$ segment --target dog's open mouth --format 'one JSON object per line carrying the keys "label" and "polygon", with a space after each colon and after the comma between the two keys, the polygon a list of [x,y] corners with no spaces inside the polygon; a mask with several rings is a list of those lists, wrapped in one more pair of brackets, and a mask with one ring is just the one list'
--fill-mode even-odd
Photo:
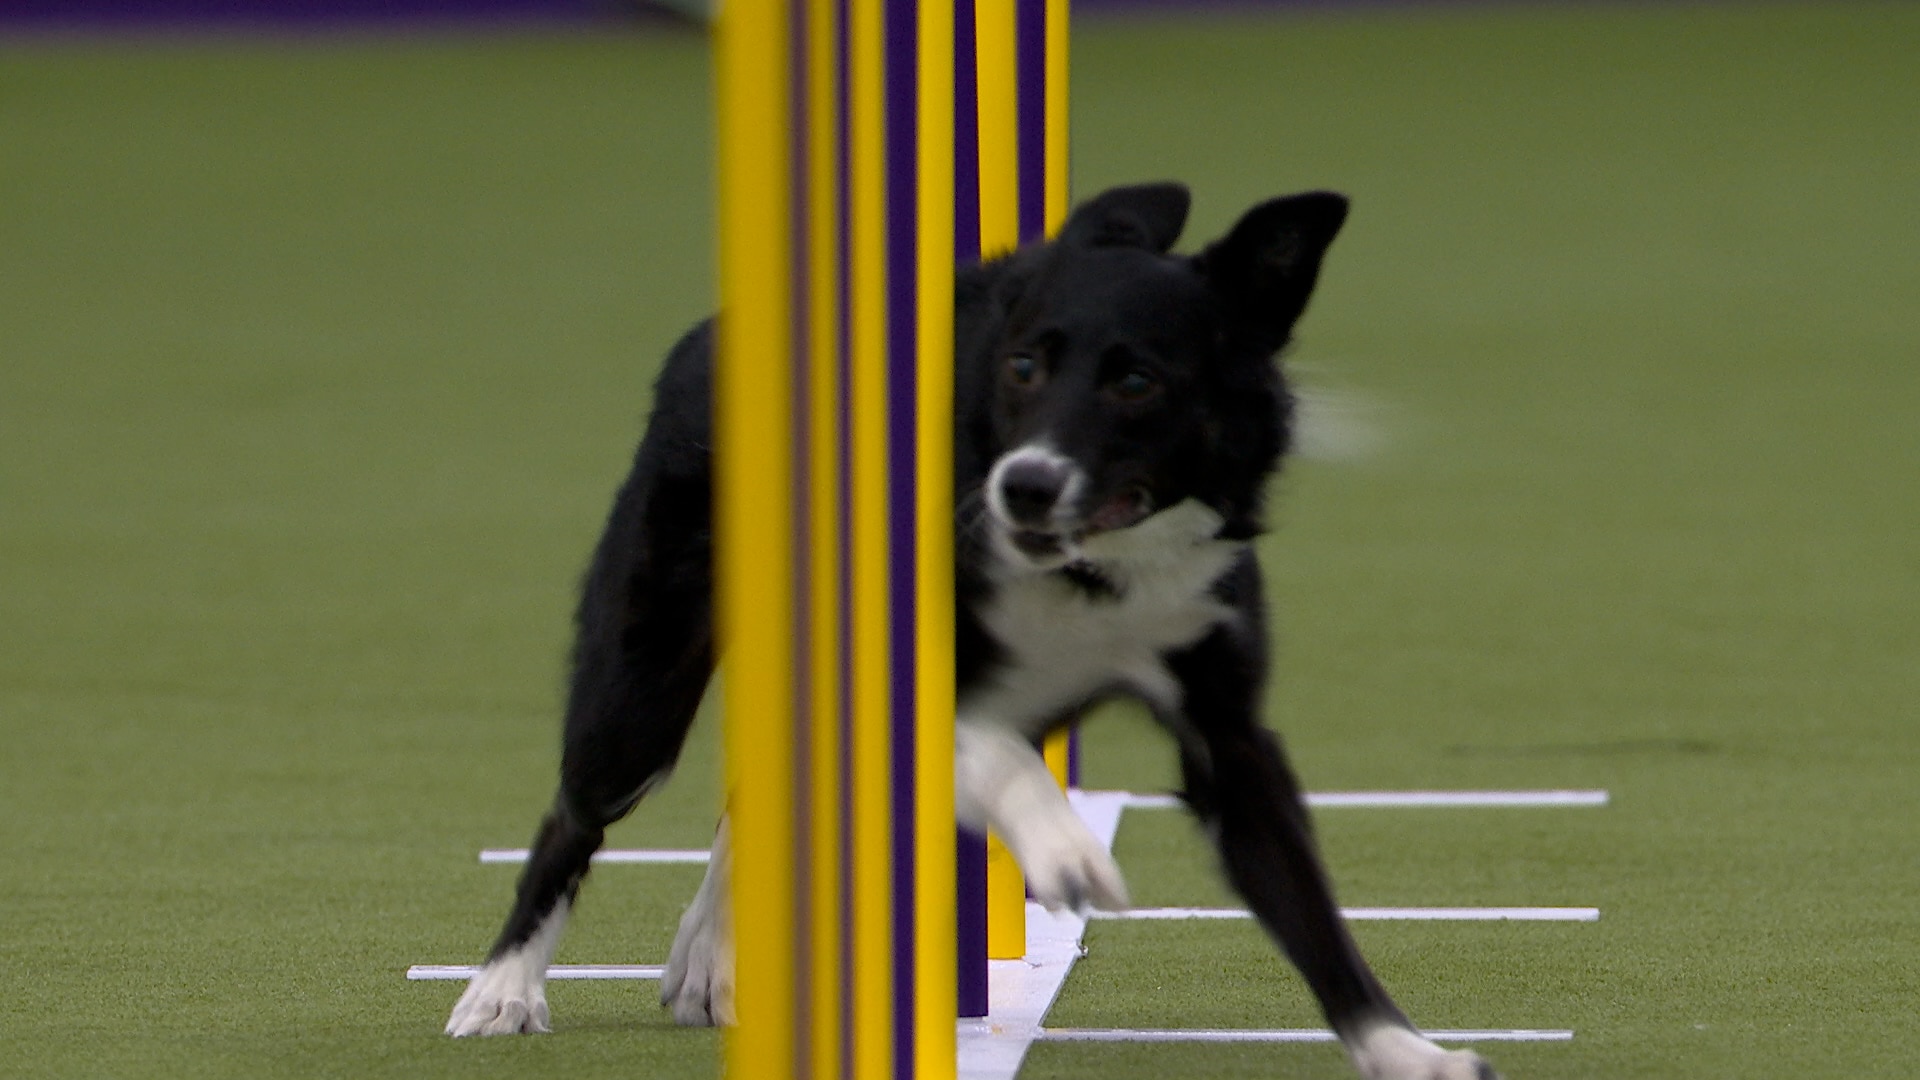
{"label": "dog's open mouth", "polygon": [[1152,514],[1154,508],[1152,494],[1144,485],[1132,484],[1122,489],[1094,510],[1087,520],[1083,535],[1116,531],[1133,526]]}
{"label": "dog's open mouth", "polygon": [[1092,536],[1128,528],[1151,516],[1153,509],[1152,495],[1143,486],[1131,484],[1095,509],[1075,531],[1061,532],[1027,528],[1013,528],[1006,535],[1011,545],[1024,556],[1036,562],[1044,562],[1072,555],[1081,542]]}

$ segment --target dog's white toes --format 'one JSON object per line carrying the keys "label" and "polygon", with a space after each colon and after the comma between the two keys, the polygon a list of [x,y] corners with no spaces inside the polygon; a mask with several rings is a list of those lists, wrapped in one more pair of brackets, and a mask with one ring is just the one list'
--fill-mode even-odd
{"label": "dog's white toes", "polygon": [[1366,1080],[1499,1080],[1497,1073],[1482,1057],[1470,1051],[1447,1051],[1408,1028],[1381,1024],[1357,1038],[1350,1049],[1355,1065]]}
{"label": "dog's white toes", "polygon": [[492,1020],[496,1010],[489,1009],[483,1012],[476,1009],[469,1009],[464,1000],[456,1007],[444,1028],[445,1034],[454,1037],[466,1037],[479,1034],[482,1026]]}
{"label": "dog's white toes", "polygon": [[676,966],[670,961],[663,975],[660,986],[660,1002],[663,1007],[670,1007],[678,997],[684,984],[685,974],[684,966]]}
{"label": "dog's white toes", "polygon": [[[693,913],[689,911],[689,918],[683,919],[679,934],[676,938],[661,985],[661,1004],[670,1009],[677,1023],[687,1026],[712,1026],[713,1022],[708,1004],[710,964],[704,958],[709,946],[695,940],[707,937],[704,927],[697,924],[690,926],[689,922]],[[703,954],[696,959],[695,952]]]}
{"label": "dog's white toes", "polygon": [[716,1024],[724,1026],[736,1026],[737,1018],[731,960],[723,968],[724,977],[715,982],[710,989],[710,1014]]}
{"label": "dog's white toes", "polygon": [[1445,1053],[1445,1059],[1437,1062],[1425,1076],[1426,1080],[1500,1080],[1493,1067],[1477,1054],[1469,1051],[1454,1051]]}
{"label": "dog's white toes", "polygon": [[735,1021],[733,963],[730,950],[709,925],[698,928],[689,941],[686,933],[676,943],[662,986],[662,1004],[670,1009],[677,1023],[686,1026],[732,1025]]}
{"label": "dog's white toes", "polygon": [[677,1023],[687,1026],[711,1026],[713,1022],[708,1004],[712,946],[709,911],[701,896],[697,896],[693,905],[683,914],[661,984],[661,1003],[670,1009]]}
{"label": "dog's white toes", "polygon": [[480,1035],[501,1035],[526,1033],[532,1028],[530,1003],[519,1001],[501,1002],[495,1017],[480,1028]]}
{"label": "dog's white toes", "polygon": [[445,1028],[446,1034],[456,1037],[546,1033],[550,1031],[549,1012],[542,983],[526,977],[517,964],[491,964],[472,980],[455,1007]]}
{"label": "dog's white toes", "polygon": [[683,1026],[705,1027],[714,1025],[709,993],[709,987],[703,973],[698,973],[689,978],[684,978],[673,996],[662,1001],[669,1007],[676,1022]]}
{"label": "dog's white toes", "polygon": [[662,1003],[670,1009],[677,1023],[695,1027],[730,1025],[735,1021],[732,972],[730,959],[709,948],[696,948],[690,952],[687,965],[679,971],[670,988],[663,984]]}
{"label": "dog's white toes", "polygon": [[677,1023],[686,1026],[730,1025],[734,1022],[733,987],[734,968],[727,914],[721,898],[725,886],[710,865],[709,876],[681,921],[661,985],[661,1003],[670,1009]]}
{"label": "dog's white toes", "polygon": [[1030,831],[1024,849],[1016,854],[1033,897],[1050,910],[1079,910],[1089,906],[1110,910],[1123,910],[1130,904],[1123,874],[1105,846],[1075,818],[1066,818],[1058,828]]}
{"label": "dog's white toes", "polygon": [[451,1014],[444,1032],[452,1036],[547,1033],[550,1029],[549,1014],[544,991],[547,968],[568,915],[569,905],[564,901],[556,905],[540,922],[531,936],[520,945],[493,957],[470,981]]}

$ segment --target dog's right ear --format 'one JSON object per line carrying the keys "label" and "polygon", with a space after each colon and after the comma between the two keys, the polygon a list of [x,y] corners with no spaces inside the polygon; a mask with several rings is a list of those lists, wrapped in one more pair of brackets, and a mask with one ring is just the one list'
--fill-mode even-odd
{"label": "dog's right ear", "polygon": [[1179,183],[1166,182],[1112,188],[1077,208],[1064,226],[1059,238],[1061,242],[1096,247],[1136,247],[1163,254],[1170,250],[1183,229],[1191,203],[1188,189]]}
{"label": "dog's right ear", "polygon": [[1266,201],[1247,212],[1226,236],[1204,250],[1194,261],[1250,342],[1263,350],[1277,349],[1284,345],[1311,295],[1327,249],[1345,221],[1350,203],[1344,196],[1328,191],[1315,191]]}

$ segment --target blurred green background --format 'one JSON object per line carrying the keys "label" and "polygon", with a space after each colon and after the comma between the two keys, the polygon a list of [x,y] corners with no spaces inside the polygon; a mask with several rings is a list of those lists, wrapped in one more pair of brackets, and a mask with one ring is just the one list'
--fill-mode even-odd
{"label": "blurred green background", "polygon": [[[1599,905],[1594,925],[1361,925],[1361,941],[1417,1020],[1432,1027],[1573,1027],[1573,1043],[1489,1048],[1509,1078],[1908,1077],[1920,1038],[1920,729],[1920,262],[1920,9],[1898,4],[1419,6],[1084,19],[1074,33],[1075,188],[1174,176],[1195,189],[1194,245],[1264,196],[1315,186],[1347,191],[1356,205],[1289,362],[1311,396],[1309,454],[1280,482],[1266,559],[1281,651],[1270,710],[1312,788],[1605,786],[1605,810],[1322,812],[1321,839],[1349,904]],[[711,115],[705,35],[663,22],[632,30],[0,37],[0,973],[0,1076],[710,1076],[713,1037],[674,1029],[644,984],[555,984],[553,1038],[451,1042],[438,1033],[457,986],[403,981],[408,963],[478,960],[507,906],[513,870],[475,865],[477,848],[523,844],[551,792],[560,675],[573,586],[636,437],[659,356],[711,303]],[[1099,923],[1052,1019],[1063,1026],[1288,1026],[1315,1022],[1302,989],[1250,926]],[[1341,1077],[1334,1048],[1073,1045],[1036,1048],[1026,1077]],[[697,875],[687,869],[611,867],[596,875],[560,960],[658,962]],[[1196,831],[1175,815],[1132,813],[1118,845],[1141,904],[1226,903]],[[702,845],[717,802],[710,724],[674,783],[615,833],[622,845]],[[1136,715],[1115,715],[1089,732],[1089,784],[1155,790],[1174,782],[1166,746]]]}

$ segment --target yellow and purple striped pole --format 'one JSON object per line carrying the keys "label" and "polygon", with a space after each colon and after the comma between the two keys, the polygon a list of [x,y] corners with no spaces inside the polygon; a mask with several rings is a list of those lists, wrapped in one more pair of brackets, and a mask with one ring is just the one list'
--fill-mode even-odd
{"label": "yellow and purple striped pole", "polygon": [[[963,0],[952,7],[880,0],[744,0],[727,6],[719,25],[722,317],[718,384],[722,627],[727,648],[728,784],[732,822],[739,1026],[729,1040],[728,1071],[736,1077],[938,1077],[954,1071],[955,956],[952,802],[951,300],[953,259],[995,254],[1058,229],[1066,211],[1066,0]],[[1017,870],[1001,859],[995,954],[1024,952],[1022,889]],[[958,948],[978,975],[978,1012],[985,1012],[985,950],[964,940]],[[1067,752],[1057,741],[1048,756],[1064,782]]]}
{"label": "yellow and purple striped pole", "polygon": [[952,518],[953,26],[951,6],[870,0],[729,0],[719,20],[721,283],[717,501],[737,976],[737,1026],[728,1038],[727,1074],[740,1079],[950,1078],[956,1072],[952,715]]}
{"label": "yellow and purple striped pole", "polygon": [[[962,258],[992,257],[1053,234],[1064,222],[1068,204],[1067,106],[1068,0],[961,0],[960,63],[962,210],[957,246]],[[961,840],[960,955],[960,1014],[980,1016],[987,1012],[985,959],[1018,959],[1026,953],[1024,881],[1010,854],[997,839],[988,838],[982,855],[971,840]],[[1050,737],[1045,748],[1048,763],[1063,786],[1073,779],[1077,755],[1068,735]],[[978,195],[978,215],[968,218],[965,181],[971,148]],[[970,54],[965,45],[969,30],[975,42]]]}

